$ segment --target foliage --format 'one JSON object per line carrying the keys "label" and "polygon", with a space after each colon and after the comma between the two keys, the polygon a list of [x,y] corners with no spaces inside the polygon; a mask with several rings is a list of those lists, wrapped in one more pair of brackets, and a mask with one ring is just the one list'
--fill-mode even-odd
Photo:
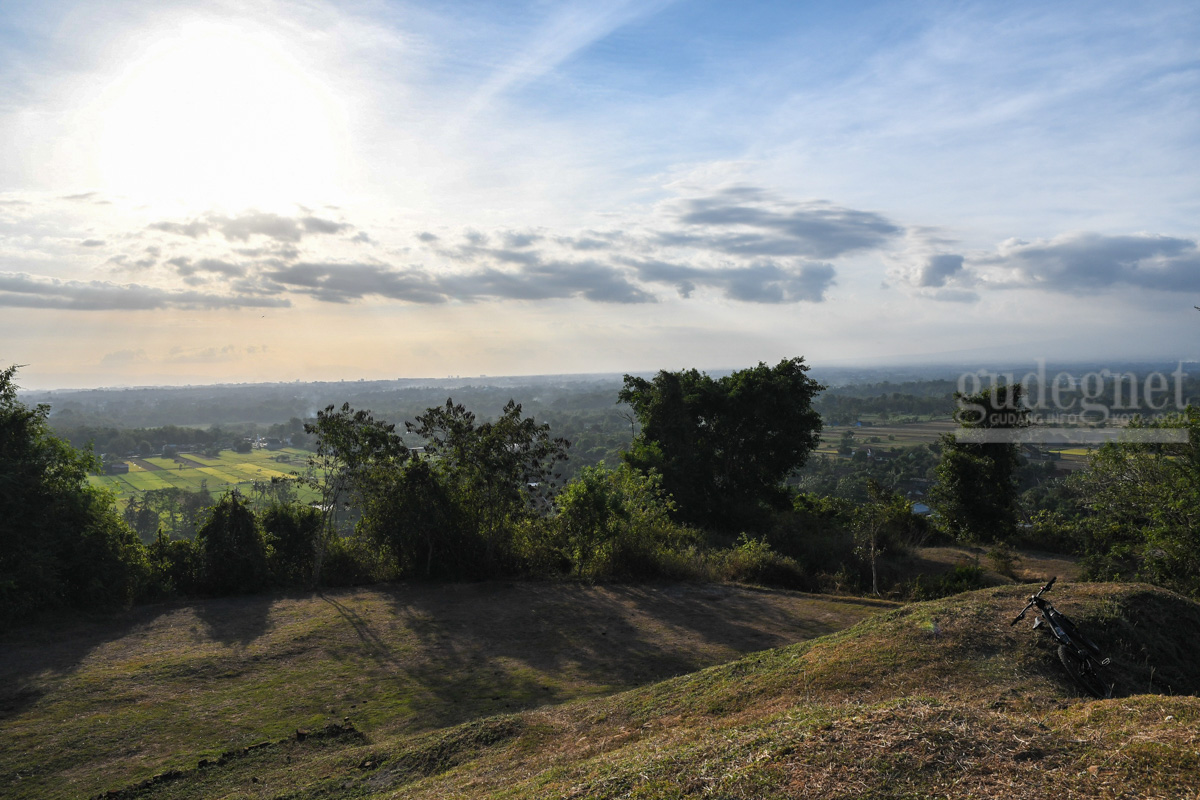
{"label": "foliage", "polygon": [[795,589],[806,588],[808,579],[801,565],[794,559],[775,552],[764,538],[754,539],[742,532],[733,548],[716,552],[713,557],[716,565],[716,578],[722,580]]}
{"label": "foliage", "polygon": [[366,475],[363,502],[363,513],[358,528],[364,535],[388,549],[402,573],[424,577],[474,577],[465,574],[464,566],[478,565],[481,560],[475,540],[464,529],[461,513],[444,472],[439,470],[431,460],[414,456],[398,468],[376,470]]}
{"label": "foliage", "polygon": [[326,586],[351,586],[375,583],[399,578],[394,561],[364,536],[354,533],[347,535],[336,535],[327,543],[326,556],[326,566],[321,583]]}
{"label": "foliage", "polygon": [[[949,533],[960,541],[996,542],[1011,539],[1017,528],[1018,489],[1016,474],[1021,459],[1016,443],[1001,441],[973,442],[966,437],[949,434],[942,438],[942,458],[936,469],[936,481],[931,492],[931,502]],[[960,403],[959,423],[964,429],[986,435],[990,431],[997,438],[1004,431],[1027,425],[1028,411],[1022,404],[1023,392],[1020,383],[987,388],[975,395],[956,395]]]}
{"label": "foliage", "polygon": [[317,509],[294,502],[274,502],[260,513],[260,522],[267,547],[269,572],[275,584],[287,586],[306,586],[312,584],[315,556],[314,543],[318,540],[323,524],[322,514]]}
{"label": "foliage", "polygon": [[201,592],[200,581],[202,573],[201,554],[194,541],[187,539],[172,540],[166,533],[160,530],[151,544],[146,548],[150,571],[150,578],[143,593],[143,599],[158,600],[176,596],[190,596]]}
{"label": "foliage", "polygon": [[871,572],[871,590],[874,595],[879,595],[878,560],[880,554],[902,550],[907,543],[923,541],[927,520],[912,513],[912,503],[895,493],[888,492],[872,480],[869,489],[869,501],[858,508],[856,516],[856,553],[869,564]]}
{"label": "foliage", "polygon": [[557,511],[554,526],[577,576],[604,577],[648,577],[656,571],[653,567],[662,551],[677,551],[696,541],[695,533],[673,522],[668,516],[673,504],[663,491],[660,478],[656,473],[643,474],[625,464],[613,470],[602,465],[584,469],[579,477],[567,485],[554,501]]}
{"label": "foliage", "polygon": [[763,506],[780,507],[787,504],[781,481],[801,465],[820,440],[821,418],[812,407],[813,397],[824,388],[808,376],[803,358],[792,358],[772,367],[763,364],[716,379],[697,371],[659,372],[652,381],[627,375],[618,400],[630,404],[642,427],[625,461],[644,472],[653,470],[662,475],[663,486],[677,504],[679,518],[687,523],[736,529]]}
{"label": "foliage", "polygon": [[1133,424],[1133,430],[1183,430],[1187,440],[1178,443],[1106,444],[1090,458],[1090,469],[1075,476],[1071,481],[1087,516],[1077,524],[1088,555],[1089,572],[1092,578],[1107,580],[1133,578],[1152,582],[1194,597],[1200,597],[1200,410],[1190,406],[1180,418]]}
{"label": "foliage", "polygon": [[200,585],[204,591],[219,595],[255,592],[265,587],[268,575],[266,546],[259,523],[245,498],[235,491],[224,496],[212,509],[208,517],[197,533],[196,545],[200,558]]}
{"label": "foliage", "polygon": [[149,573],[144,553],[135,535],[113,509],[112,497],[87,485],[87,473],[99,464],[93,454],[77,451],[50,432],[47,422],[49,407],[43,404],[30,408],[18,400],[14,366],[0,372],[0,622],[43,609],[66,606],[87,607],[119,606],[131,602]]}
{"label": "foliage", "polygon": [[326,546],[338,532],[339,513],[350,510],[350,500],[361,499],[366,478],[372,471],[399,463],[409,454],[393,424],[376,420],[368,410],[354,410],[346,402],[339,410],[332,405],[317,413],[316,421],[303,427],[305,432],[315,437],[316,445],[315,454],[310,461],[309,482],[321,490],[321,507],[325,522],[314,543],[313,584],[319,584]]}
{"label": "foliage", "polygon": [[553,490],[554,465],[566,458],[569,441],[551,437],[549,425],[522,416],[522,406],[510,400],[496,421],[477,423],[475,415],[448,398],[444,406],[429,408],[412,423],[406,423],[407,430],[425,440],[425,451],[441,474],[442,484],[461,515],[460,524],[482,547],[455,554],[453,558],[476,559],[476,569],[494,575],[511,568],[513,532],[521,520],[548,507],[550,494]]}
{"label": "foliage", "polygon": [[130,498],[123,515],[124,519],[137,533],[143,542],[152,542],[159,530],[163,530],[173,539],[193,538],[214,502],[205,482],[201,481],[201,489],[193,491],[178,487],[171,487],[147,490],[139,497]]}

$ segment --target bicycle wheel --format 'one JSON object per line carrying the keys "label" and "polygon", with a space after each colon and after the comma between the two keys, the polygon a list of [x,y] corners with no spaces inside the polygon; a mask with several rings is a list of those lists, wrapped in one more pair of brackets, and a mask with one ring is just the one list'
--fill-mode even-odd
{"label": "bicycle wheel", "polygon": [[1084,660],[1077,654],[1063,645],[1058,645],[1058,656],[1067,672],[1077,684],[1089,694],[1098,698],[1106,698],[1111,696],[1111,687],[1093,670],[1089,669]]}

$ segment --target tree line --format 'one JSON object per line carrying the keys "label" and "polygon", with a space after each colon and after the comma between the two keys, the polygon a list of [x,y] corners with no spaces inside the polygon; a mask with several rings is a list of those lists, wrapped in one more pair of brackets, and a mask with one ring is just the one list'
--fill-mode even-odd
{"label": "tree line", "polygon": [[[818,443],[822,422],[813,401],[822,389],[800,358],[714,377],[694,370],[662,371],[652,378],[626,376],[616,399],[631,408],[630,444],[617,463],[584,467],[568,478],[561,471],[571,445],[510,400],[497,418],[485,421],[451,398],[398,426],[347,404],[327,407],[303,426],[315,445],[305,481],[320,500],[302,503],[292,482],[256,486],[254,498],[232,491],[208,506],[198,498],[149,496],[118,514],[111,495],[87,483],[97,458],[57,437],[48,425],[48,405],[26,406],[16,397],[15,366],[0,373],[0,616],[10,620],[42,609],[115,605],[164,597],[252,592],[271,587],[315,587],[407,578],[457,580],[512,576],[593,580],[660,577],[751,580],[811,590],[879,590],[895,581],[885,556],[937,538],[1002,546],[1029,541],[1064,544],[1085,555],[1094,576],[1146,578],[1197,595],[1197,542],[1192,511],[1200,497],[1200,421],[1192,411],[1182,423],[1188,430],[1188,446],[1105,446],[1093,460],[1092,470],[1062,490],[1065,499],[1030,525],[1020,516],[1020,454],[1012,443],[975,444],[950,434],[939,444],[930,499],[938,513],[931,520],[918,516],[883,474],[868,474],[842,497],[789,484]],[[964,427],[1023,426],[1019,384],[960,399],[988,411]],[[164,527],[164,510],[174,508],[179,519]]]}

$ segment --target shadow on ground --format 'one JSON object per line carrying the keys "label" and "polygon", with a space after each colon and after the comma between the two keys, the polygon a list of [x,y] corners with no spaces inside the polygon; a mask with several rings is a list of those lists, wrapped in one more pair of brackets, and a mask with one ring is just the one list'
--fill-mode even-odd
{"label": "shadow on ground", "polygon": [[147,605],[120,613],[98,617],[69,612],[47,616],[35,622],[0,632],[0,716],[0,720],[17,716],[51,690],[56,681],[72,673],[97,648],[126,637],[152,624],[168,607],[161,605]]}
{"label": "shadow on ground", "polygon": [[[404,662],[405,675],[421,686],[423,693],[414,700],[414,710],[424,724],[449,725],[484,715],[525,709],[582,696],[611,693],[690,672],[752,652],[816,637],[841,629],[890,604],[855,601],[843,605],[826,598],[725,586],[671,585],[586,587],[577,585],[488,583],[396,588],[386,591],[402,624],[419,642],[415,655]],[[382,643],[380,633],[362,630],[363,641]]]}

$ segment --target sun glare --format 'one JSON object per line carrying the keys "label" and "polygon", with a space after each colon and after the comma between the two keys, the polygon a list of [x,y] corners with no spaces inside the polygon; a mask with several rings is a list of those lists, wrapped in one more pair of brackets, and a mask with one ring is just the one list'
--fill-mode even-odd
{"label": "sun glare", "polygon": [[107,189],[147,202],[168,201],[190,205],[239,207],[328,200],[336,184],[344,128],[342,111],[333,95],[269,38],[217,27],[194,27],[156,43],[112,85],[105,99],[100,147],[100,169]]}

